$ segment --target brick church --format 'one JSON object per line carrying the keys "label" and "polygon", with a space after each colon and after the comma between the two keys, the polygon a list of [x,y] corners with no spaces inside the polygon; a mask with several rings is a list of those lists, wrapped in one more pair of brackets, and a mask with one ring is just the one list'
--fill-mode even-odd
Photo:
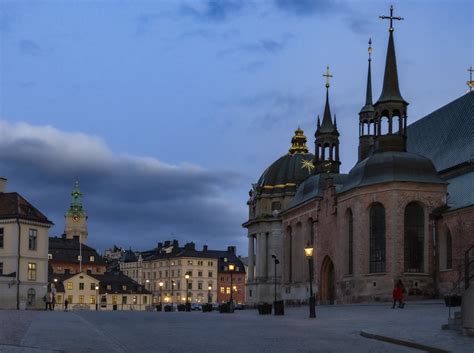
{"label": "brick church", "polygon": [[396,281],[402,280],[410,297],[424,298],[463,293],[465,273],[464,259],[472,254],[474,235],[474,92],[470,92],[408,126],[408,103],[402,95],[398,79],[393,25],[391,15],[382,91],[377,101],[372,100],[370,45],[365,103],[359,113],[358,125],[359,133],[358,160],[347,175],[340,173],[339,143],[340,139],[336,119],[331,113],[329,94],[329,70],[326,75],[326,99],[322,121],[318,118],[315,136],[315,155],[309,153],[303,131],[296,130],[289,152],[268,167],[250,192],[248,221],[242,225],[248,229],[249,259],[247,303],[272,302],[274,297],[274,282],[278,283],[276,297],[290,303],[306,301],[309,295],[308,286],[309,270],[303,249],[310,243],[313,247],[313,275],[318,301],[322,303],[342,303],[389,300]]}

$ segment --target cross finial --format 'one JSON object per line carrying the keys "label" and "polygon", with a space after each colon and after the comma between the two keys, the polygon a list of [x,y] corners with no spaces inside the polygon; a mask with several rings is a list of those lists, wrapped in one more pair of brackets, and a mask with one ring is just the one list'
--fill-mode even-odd
{"label": "cross finial", "polygon": [[330,86],[330,78],[334,77],[332,76],[334,75],[331,75],[329,70],[329,66],[327,66],[327,68],[326,73],[321,76],[326,77],[326,85],[325,83],[326,88],[329,88]]}
{"label": "cross finial", "polygon": [[404,20],[404,18],[402,17],[394,17],[393,14],[393,5],[391,5],[390,8],[390,16],[378,16],[382,19],[390,19],[390,26],[389,31],[392,32],[394,31],[393,24],[393,20]]}
{"label": "cross finial", "polygon": [[469,72],[470,76],[470,78],[468,82],[467,83],[467,84],[469,88],[469,92],[471,92],[474,87],[474,82],[472,76],[472,72],[473,74],[474,70],[471,65],[470,68],[466,70]]}
{"label": "cross finial", "polygon": [[369,43],[368,41],[369,46],[368,48],[369,62],[371,59],[372,48],[371,46],[372,42],[370,37],[369,39]]}

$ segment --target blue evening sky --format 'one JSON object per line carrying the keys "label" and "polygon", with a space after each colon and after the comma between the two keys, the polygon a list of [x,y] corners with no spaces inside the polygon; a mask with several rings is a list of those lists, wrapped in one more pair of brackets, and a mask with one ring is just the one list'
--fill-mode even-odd
{"label": "blue evening sky", "polygon": [[[239,253],[246,254],[246,231],[240,226],[247,218],[246,202],[251,185],[271,162],[287,152],[293,132],[299,125],[305,132],[312,151],[316,118],[323,110],[325,89],[322,74],[328,64],[333,74],[330,91],[331,109],[337,116],[341,142],[342,172],[348,172],[357,159],[358,113],[364,102],[367,70],[367,42],[370,36],[373,42],[373,97],[377,99],[381,88],[388,35],[388,23],[377,16],[388,14],[390,1],[275,0],[259,1],[222,0],[40,1],[0,0],[0,174],[9,179],[8,190],[18,191],[44,212],[56,224],[50,235],[59,235],[63,228],[63,215],[68,205],[70,189],[76,179],[80,180],[89,217],[90,244],[102,250],[115,244],[140,249],[150,248],[160,241],[176,238],[183,242],[194,240],[200,246],[207,242],[213,249],[237,244]],[[395,39],[401,93],[410,104],[408,109],[409,123],[416,120],[465,93],[468,67],[473,64],[473,2],[460,0],[440,1],[394,1],[395,15],[406,19],[395,23]]]}

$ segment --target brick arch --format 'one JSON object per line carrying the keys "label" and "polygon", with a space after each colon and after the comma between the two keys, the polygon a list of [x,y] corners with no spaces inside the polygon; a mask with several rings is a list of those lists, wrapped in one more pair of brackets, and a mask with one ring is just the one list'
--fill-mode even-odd
{"label": "brick arch", "polygon": [[329,256],[325,256],[321,266],[320,277],[320,286],[319,295],[321,304],[334,304],[335,298],[335,271],[333,262]]}

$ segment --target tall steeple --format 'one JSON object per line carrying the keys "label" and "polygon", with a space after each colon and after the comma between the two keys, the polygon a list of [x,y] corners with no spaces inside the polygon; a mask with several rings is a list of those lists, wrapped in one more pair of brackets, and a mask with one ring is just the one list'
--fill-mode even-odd
{"label": "tall steeple", "polygon": [[87,216],[84,210],[82,203],[82,194],[80,190],[79,183],[80,182],[76,181],[71,194],[71,202],[69,207],[65,215],[65,228],[64,232],[67,239],[77,239],[82,243],[86,242],[88,236],[87,225]]}
{"label": "tall steeple", "polygon": [[406,112],[408,104],[403,98],[400,92],[395,52],[393,20],[403,20],[403,18],[393,16],[393,5],[390,8],[390,16],[380,16],[381,19],[390,19],[389,37],[386,60],[382,92],[378,100],[374,105],[375,111],[375,139],[374,152],[397,151],[406,151],[406,136],[407,116]]}
{"label": "tall steeple", "polygon": [[340,162],[339,157],[339,133],[337,129],[335,117],[333,122],[331,115],[329,100],[329,95],[330,79],[334,76],[330,74],[328,66],[325,74],[322,75],[326,78],[326,99],[322,123],[320,124],[319,116],[318,115],[317,129],[315,133],[315,158],[313,163],[315,167],[313,172],[316,174],[325,172],[328,173],[339,173]]}
{"label": "tall steeple", "polygon": [[374,120],[375,116],[375,110],[372,101],[371,67],[372,42],[369,38],[368,57],[368,71],[367,80],[366,97],[365,104],[359,113],[359,151],[358,160],[361,161],[367,157],[373,145],[375,132],[375,124]]}

